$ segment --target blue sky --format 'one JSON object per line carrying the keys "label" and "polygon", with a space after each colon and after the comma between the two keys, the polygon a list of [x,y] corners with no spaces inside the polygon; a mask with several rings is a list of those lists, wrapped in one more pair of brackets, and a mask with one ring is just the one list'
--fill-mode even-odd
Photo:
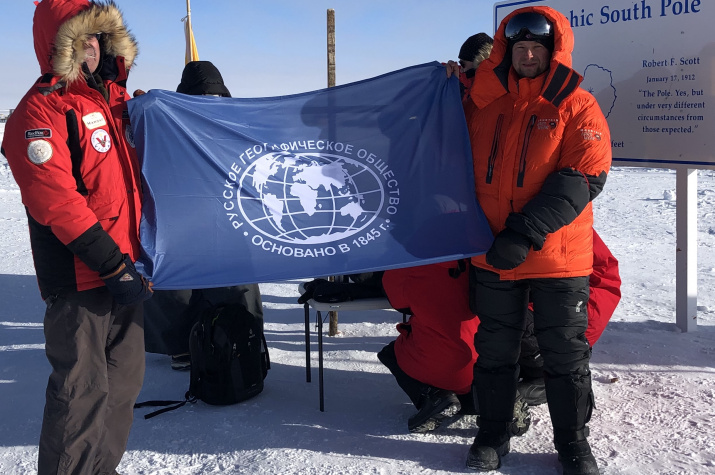
{"label": "blue sky", "polygon": [[[260,97],[290,94],[323,88],[327,85],[326,32],[327,8],[334,8],[336,20],[336,82],[342,84],[371,77],[408,66],[436,60],[456,59],[461,44],[468,36],[481,31],[493,34],[493,1],[484,0],[193,0],[191,4],[193,28],[201,60],[211,60],[220,70],[233,97]],[[115,0],[124,14],[125,21],[139,42],[140,54],[128,82],[128,89],[175,89],[179,82],[184,64],[185,42],[181,20],[186,14],[186,2],[182,0]],[[40,74],[32,39],[32,20],[35,7],[32,0],[1,0],[0,28],[2,39],[0,54],[0,110],[14,107]]]}

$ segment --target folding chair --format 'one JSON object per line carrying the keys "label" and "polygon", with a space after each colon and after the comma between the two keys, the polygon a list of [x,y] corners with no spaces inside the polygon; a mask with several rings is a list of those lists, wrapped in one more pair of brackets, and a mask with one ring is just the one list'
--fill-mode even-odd
{"label": "folding chair", "polygon": [[[309,316],[310,308],[313,308],[316,312],[316,318],[318,338],[319,368],[318,367],[319,379],[319,401],[320,411],[324,413],[324,388],[323,365],[323,342],[322,329],[323,325],[322,312],[337,311],[341,312],[346,311],[358,311],[388,309],[393,309],[387,298],[366,298],[349,301],[332,303],[317,302],[313,299],[308,300],[304,305],[305,331],[306,353],[306,381],[311,383],[310,340],[310,320]],[[305,292],[304,283],[299,284],[299,291],[301,295]],[[407,320],[407,315],[403,313],[403,322]]]}

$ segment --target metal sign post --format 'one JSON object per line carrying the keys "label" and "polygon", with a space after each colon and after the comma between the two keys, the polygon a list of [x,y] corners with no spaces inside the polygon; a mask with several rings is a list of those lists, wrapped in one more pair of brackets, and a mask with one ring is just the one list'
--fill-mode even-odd
{"label": "metal sign post", "polygon": [[684,332],[692,331],[697,329],[697,169],[678,168],[676,172],[676,325]]}

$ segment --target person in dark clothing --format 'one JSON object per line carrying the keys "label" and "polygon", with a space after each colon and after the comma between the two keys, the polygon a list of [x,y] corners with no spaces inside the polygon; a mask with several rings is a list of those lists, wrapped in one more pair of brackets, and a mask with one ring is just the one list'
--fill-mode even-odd
{"label": "person in dark clothing", "polygon": [[471,36],[464,42],[460,49],[458,57],[461,70],[459,75],[460,85],[460,90],[463,100],[466,96],[473,83],[475,73],[478,66],[481,62],[489,56],[492,48],[493,40],[488,34],[482,32]]}
{"label": "person in dark clothing", "polygon": [[45,351],[52,368],[46,391],[46,401],[39,444],[37,474],[114,474],[125,451],[133,417],[133,406],[141,388],[145,368],[142,301],[152,296],[150,284],[133,268],[139,254],[139,229],[141,194],[138,162],[128,117],[126,79],[139,49],[114,2],[91,2],[87,0],[44,0],[36,4],[33,25],[34,44],[42,75],[26,94],[6,124],[2,148],[20,190],[27,214],[33,258],[41,294],[47,306],[44,318]]}
{"label": "person in dark clothing", "polygon": [[510,449],[510,424],[517,385],[521,341],[529,301],[533,302],[534,330],[543,359],[546,395],[553,428],[554,442],[564,474],[598,474],[598,465],[588,442],[588,425],[594,405],[589,365],[590,347],[585,335],[588,323],[589,276],[593,270],[593,223],[592,200],[601,193],[612,161],[609,127],[594,96],[578,86],[582,78],[572,67],[573,32],[566,17],[550,7],[528,6],[511,12],[502,21],[495,35],[492,53],[478,68],[470,95],[477,109],[469,120],[477,197],[496,238],[486,255],[472,257],[470,296],[481,321],[474,342],[479,355],[474,370],[474,388],[480,408],[480,427],[468,454],[467,467],[481,471],[496,470]]}
{"label": "person in dark clothing", "polygon": [[197,95],[227,97],[232,97],[224,82],[222,76],[219,71],[213,63],[209,61],[191,61],[185,65],[182,75],[181,81],[177,88],[176,92],[191,95]]}
{"label": "person in dark clothing", "polygon": [[[252,314],[263,320],[263,311],[260,290],[258,284],[248,284],[217,288],[170,290],[156,290],[153,298],[144,304],[145,320],[145,347],[147,352],[171,355],[171,367],[176,370],[190,370],[189,337],[191,329],[198,319],[201,311],[209,304],[217,306],[227,304],[240,303]],[[177,92],[192,95],[231,97],[219,71],[211,61],[192,61],[185,65]]]}

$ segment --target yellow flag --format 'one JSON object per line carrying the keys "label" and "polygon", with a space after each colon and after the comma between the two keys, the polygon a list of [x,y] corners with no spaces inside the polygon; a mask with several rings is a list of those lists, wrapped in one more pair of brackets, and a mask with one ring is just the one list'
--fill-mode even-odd
{"label": "yellow flag", "polygon": [[185,60],[185,65],[192,61],[199,61],[199,56],[195,40],[192,29],[191,22],[190,0],[187,0],[187,15],[184,19],[184,26],[186,43]]}

